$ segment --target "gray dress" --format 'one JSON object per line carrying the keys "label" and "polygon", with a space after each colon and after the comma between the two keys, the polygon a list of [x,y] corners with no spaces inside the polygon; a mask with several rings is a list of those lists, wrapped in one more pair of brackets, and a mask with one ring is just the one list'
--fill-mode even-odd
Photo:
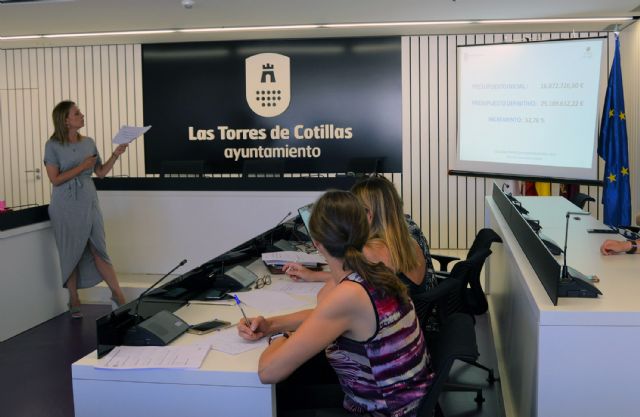
{"label": "gray dress", "polygon": [[[94,184],[91,178],[93,170],[89,169],[70,180],[57,186],[53,186],[51,200],[48,211],[50,217],[59,254],[62,274],[63,287],[67,287],[67,281],[74,268],[78,267],[77,288],[86,288],[94,286],[103,279],[97,269],[89,247],[89,243],[93,246],[101,258],[107,262],[111,263],[106,251],[106,246],[103,220]],[[78,142],[64,145],[51,139],[46,142],[44,158],[45,165],[53,165],[58,167],[60,173],[64,172],[77,166],[85,159],[93,154],[97,155],[97,165],[102,163],[93,138],[85,137]]]}

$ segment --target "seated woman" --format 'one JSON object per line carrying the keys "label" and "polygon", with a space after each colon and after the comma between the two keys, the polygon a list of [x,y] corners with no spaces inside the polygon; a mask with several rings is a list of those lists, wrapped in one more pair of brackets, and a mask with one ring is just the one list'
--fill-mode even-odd
{"label": "seated woman", "polygon": [[334,369],[344,392],[343,411],[337,415],[366,414],[404,416],[415,416],[422,398],[433,379],[423,336],[405,287],[390,270],[380,263],[374,264],[366,260],[362,252],[369,235],[369,228],[364,208],[352,193],[341,191],[329,191],[315,203],[310,222],[310,230],[314,243],[330,266],[332,276],[319,294],[317,308],[287,315],[268,318],[258,317],[250,319],[248,326],[242,319],[238,325],[239,335],[251,341],[270,335],[270,343],[261,356],[259,363],[259,377],[263,383],[275,383],[284,379],[311,357],[324,350],[331,365]]}
{"label": "seated woman", "polygon": [[408,286],[410,294],[416,294],[424,292],[426,288],[427,271],[425,258],[421,246],[410,236],[406,218],[403,214],[401,198],[398,194],[394,185],[386,178],[376,176],[367,178],[353,186],[351,191],[357,196],[366,209],[370,227],[370,235],[364,253],[373,262],[380,261],[396,272],[402,281]]}
{"label": "seated woman", "polygon": [[[381,261],[391,269],[399,273],[400,278],[408,285],[411,294],[420,293],[437,285],[426,239],[417,225],[408,215],[403,215],[401,199],[392,183],[384,177],[370,177],[357,183],[351,190],[361,201],[367,210],[368,219],[370,226],[370,238],[364,250],[364,254],[370,261],[377,262]],[[293,280],[312,281],[325,281],[329,275],[326,271],[312,271],[296,263],[290,263],[284,266],[284,270]]]}
{"label": "seated woman", "polygon": [[[370,235],[363,251],[366,258],[372,262],[382,262],[396,273],[400,279],[408,288],[411,297],[421,294],[436,286],[436,280],[430,260],[426,240],[414,221],[403,215],[402,202],[394,185],[387,179],[383,177],[370,177],[357,183],[351,190],[358,198],[365,207],[370,228]],[[325,280],[328,275],[326,271],[311,271],[298,264],[287,264],[283,270],[294,279],[309,281]],[[429,320],[430,306],[423,302],[414,301],[420,322],[425,326]]]}

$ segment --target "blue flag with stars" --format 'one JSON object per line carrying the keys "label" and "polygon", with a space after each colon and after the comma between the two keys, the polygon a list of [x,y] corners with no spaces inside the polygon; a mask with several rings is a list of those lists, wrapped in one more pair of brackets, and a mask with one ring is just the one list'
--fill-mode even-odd
{"label": "blue flag with stars", "polygon": [[598,155],[605,161],[603,198],[602,202],[604,206],[604,223],[613,226],[631,225],[630,172],[628,158],[628,148],[626,118],[624,103],[618,35],[616,36],[614,57],[608,80],[608,84],[600,129],[598,148]]}

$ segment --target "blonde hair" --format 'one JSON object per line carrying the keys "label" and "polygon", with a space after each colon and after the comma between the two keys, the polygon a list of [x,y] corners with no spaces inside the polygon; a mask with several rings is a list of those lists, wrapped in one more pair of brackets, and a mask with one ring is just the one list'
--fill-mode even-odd
{"label": "blonde hair", "polygon": [[353,186],[351,191],[356,195],[371,215],[370,234],[369,238],[372,243],[385,244],[388,248],[392,264],[398,273],[411,271],[418,267],[420,263],[403,214],[402,201],[394,185],[387,179],[383,177],[370,177],[359,182]]}
{"label": "blonde hair", "polygon": [[[63,144],[67,144],[69,141],[69,130],[66,124],[66,121],[73,106],[75,106],[75,102],[69,100],[65,100],[58,103],[54,108],[52,112],[52,118],[54,127],[54,131],[50,138]],[[80,139],[81,135],[78,135],[78,139]]]}
{"label": "blonde hair", "polygon": [[309,223],[312,238],[321,243],[330,255],[344,261],[343,269],[357,272],[362,278],[385,294],[397,297],[405,304],[409,300],[406,286],[399,281],[395,274],[381,262],[374,264],[370,262],[364,257],[362,250],[369,237],[369,227],[364,208],[355,195],[346,191],[328,191],[314,204]]}

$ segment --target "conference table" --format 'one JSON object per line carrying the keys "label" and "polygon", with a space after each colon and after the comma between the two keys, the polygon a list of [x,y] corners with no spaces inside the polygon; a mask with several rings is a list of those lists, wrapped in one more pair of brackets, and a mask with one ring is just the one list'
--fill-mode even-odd
{"label": "conference table", "polygon": [[[490,313],[507,417],[600,417],[604,416],[629,417],[640,415],[640,364],[637,356],[640,349],[640,255],[600,255],[599,248],[604,239],[623,239],[620,235],[587,233],[587,229],[602,229],[607,227],[592,216],[569,216],[567,264],[588,276],[595,276],[600,280],[594,284],[603,294],[597,298],[559,298],[557,306],[553,304],[492,196],[487,196],[485,225],[494,229],[503,239],[503,245],[494,245],[486,266],[486,290],[489,295]],[[562,197],[516,197],[529,212],[530,218],[539,220],[544,234],[563,247],[565,239],[566,213],[581,210]],[[563,264],[563,256],[557,256],[558,263]]]}
{"label": "conference table", "polygon": [[[275,385],[262,384],[258,377],[258,360],[265,346],[263,341],[255,349],[237,354],[229,354],[210,349],[200,369],[169,369],[107,370],[94,368],[98,362],[96,350],[72,364],[73,397],[76,417],[137,417],[142,416],[165,417],[187,416],[191,417],[232,416],[272,417],[276,415]],[[173,313],[191,325],[216,318],[236,324],[242,317],[240,309],[230,301],[223,305],[218,302],[192,301]],[[321,285],[317,283],[295,283],[283,275],[272,275],[272,284],[265,286],[264,291],[281,284],[307,286],[303,291],[292,293],[292,297],[308,308],[315,306],[315,294]],[[265,313],[245,304],[244,309],[248,317],[260,315],[271,316],[297,311],[303,308],[285,309],[277,305]],[[201,335],[185,333],[173,342],[171,346],[190,345],[199,343],[212,333]],[[260,259],[246,266],[259,277],[269,272]]]}

